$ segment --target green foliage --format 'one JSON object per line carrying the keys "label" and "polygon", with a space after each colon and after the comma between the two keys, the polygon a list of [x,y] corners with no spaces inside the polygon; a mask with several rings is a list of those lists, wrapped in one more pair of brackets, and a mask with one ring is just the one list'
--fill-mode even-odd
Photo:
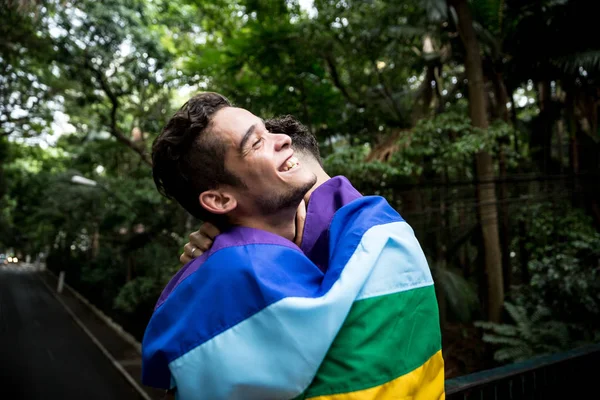
{"label": "green foliage", "polygon": [[479,309],[480,304],[477,293],[473,284],[464,278],[460,272],[453,268],[444,267],[441,262],[436,263],[429,260],[434,281],[439,288],[440,295],[444,296],[448,306],[448,311],[459,321],[467,323],[472,321],[475,314]]}
{"label": "green foliage", "polygon": [[163,287],[156,280],[151,278],[142,276],[126,283],[121,289],[118,295],[114,300],[114,307],[127,313],[134,313],[140,305],[155,302],[157,298],[157,293],[159,293]]}
{"label": "green foliage", "polygon": [[394,187],[405,183],[418,182],[421,177],[447,175],[448,180],[473,179],[472,170],[468,167],[478,152],[487,151],[497,156],[500,150],[504,151],[511,166],[517,163],[519,156],[501,143],[510,141],[514,130],[507,124],[496,120],[485,133],[472,127],[468,118],[461,109],[447,111],[433,118],[420,120],[412,130],[400,132],[399,137],[393,145],[395,151],[387,162],[377,161],[365,161],[371,150],[369,144],[346,146],[324,159],[325,169],[332,175],[345,175],[358,187],[366,192],[380,194],[389,198],[393,197],[391,191]]}
{"label": "green foliage", "polygon": [[476,21],[488,30],[492,34],[496,36],[501,35],[502,27],[504,21],[505,5],[505,1],[501,0],[476,0],[471,2],[473,17]]}
{"label": "green foliage", "polygon": [[469,118],[460,110],[450,110],[431,119],[425,119],[418,122],[411,135],[404,136],[399,143],[403,150],[395,154],[392,162],[404,162],[408,159],[421,166],[427,166],[427,169],[438,174],[445,172],[451,177],[463,177],[465,166],[470,164],[477,153],[485,151],[497,156],[499,149],[499,142],[508,141],[512,133],[512,128],[507,124],[500,121],[494,122],[485,133],[477,128],[472,127]]}
{"label": "green foliage", "polygon": [[[157,18],[157,11],[144,1],[134,0],[112,0],[107,2],[79,1],[61,9],[55,17],[60,29],[57,40],[60,46],[58,59],[61,75],[66,82],[62,92],[66,105],[71,112],[72,124],[89,138],[100,137],[106,133],[128,141],[134,128],[140,129],[146,139],[157,134],[161,127],[160,123],[170,110],[170,89],[175,83],[182,84],[186,81],[178,78],[172,63],[172,56],[160,41],[161,29],[149,29],[149,20]],[[144,149],[145,142],[137,142],[136,146]]]}
{"label": "green foliage", "polygon": [[113,305],[117,309],[130,314],[145,308],[149,309],[153,308],[159,295],[170,278],[176,273],[180,266],[177,259],[174,246],[165,246],[164,243],[151,243],[131,253],[129,256],[136,266],[136,276],[120,288],[118,295],[114,299]]}
{"label": "green foliage", "polygon": [[575,323],[556,320],[552,310],[543,306],[538,306],[534,311],[529,311],[527,307],[506,302],[505,308],[513,324],[500,324],[479,321],[474,324],[479,327],[484,329],[483,341],[490,344],[495,348],[494,359],[499,362],[506,363],[523,361],[536,356],[557,353],[588,344],[598,342],[600,338],[600,330],[592,330],[584,323]]}
{"label": "green foliage", "polygon": [[[331,1],[317,1],[318,14],[312,18],[301,11],[297,2],[274,1],[228,1],[223,12],[216,19],[211,7],[201,2],[188,2],[199,11],[192,17],[205,16],[197,24],[207,28],[205,39],[191,45],[194,50],[183,57],[185,69],[191,75],[196,75],[201,86],[224,93],[239,105],[249,108],[263,117],[281,114],[292,114],[303,120],[320,139],[349,133],[354,137],[371,138],[380,127],[408,126],[413,97],[407,79],[414,75],[411,63],[422,65],[423,61],[410,47],[419,46],[426,29],[417,24],[424,21],[424,11],[414,2],[395,5],[379,1],[374,2],[350,1],[342,3]],[[184,36],[185,48],[190,46],[188,36]]]}
{"label": "green foliage", "polygon": [[532,297],[532,303],[544,304],[552,310],[555,317],[566,321],[585,322],[592,327],[600,329],[600,325],[597,321],[600,314],[600,234],[594,228],[590,218],[582,210],[574,209],[563,203],[544,203],[523,208],[518,218],[526,223],[528,227],[524,237],[515,238],[515,245],[522,240],[530,260],[528,266],[531,277],[528,295]]}
{"label": "green foliage", "polygon": [[388,163],[378,161],[366,162],[365,158],[369,154],[370,148],[368,144],[349,146],[336,152],[324,159],[324,169],[332,176],[342,175],[347,177],[362,193],[370,193],[384,196],[391,200],[393,199],[393,189],[387,186],[390,181],[398,179],[398,177],[406,177],[410,176],[411,170],[405,170],[403,171]]}
{"label": "green foliage", "polygon": [[48,21],[55,3],[50,1],[45,7],[28,6],[25,2],[9,2],[0,7],[0,36],[2,40],[0,44],[0,136],[27,137],[38,135],[43,132],[49,133],[50,126],[53,118],[52,112],[57,108],[53,101],[52,87],[55,79],[49,67],[55,55],[53,41],[48,29]]}
{"label": "green foliage", "polygon": [[589,217],[579,210],[562,203],[543,203],[522,207],[516,218],[527,224],[525,235],[514,238],[513,246],[518,249],[520,240],[529,258],[528,268],[530,276],[529,284],[515,287],[510,295],[512,302],[506,302],[505,307],[509,317],[513,320],[514,324],[497,324],[480,322],[476,324],[486,331],[482,339],[496,347],[495,359],[500,362],[511,362],[524,360],[538,355],[558,352],[600,340],[600,263],[600,234],[594,229]]}
{"label": "green foliage", "polygon": [[570,336],[570,329],[576,328],[563,322],[548,320],[551,312],[546,308],[540,307],[530,314],[524,307],[505,302],[505,308],[509,316],[515,324],[499,324],[488,322],[477,322],[476,326],[483,328],[486,332],[483,336],[484,341],[497,347],[494,356],[495,360],[503,363],[523,361],[538,355],[557,353],[572,348],[575,344]]}

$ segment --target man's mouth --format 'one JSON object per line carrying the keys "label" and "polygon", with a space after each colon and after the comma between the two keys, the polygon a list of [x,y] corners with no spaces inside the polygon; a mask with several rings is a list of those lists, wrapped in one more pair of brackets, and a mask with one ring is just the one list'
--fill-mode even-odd
{"label": "man's mouth", "polygon": [[280,167],[280,171],[285,172],[289,171],[295,168],[299,165],[299,160],[294,156],[292,156]]}

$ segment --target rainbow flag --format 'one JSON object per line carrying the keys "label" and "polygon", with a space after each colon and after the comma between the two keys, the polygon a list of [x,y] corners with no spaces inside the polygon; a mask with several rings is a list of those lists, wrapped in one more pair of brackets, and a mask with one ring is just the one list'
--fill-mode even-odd
{"label": "rainbow flag", "polygon": [[329,229],[329,266],[324,272],[305,257],[297,247],[287,240],[263,231],[238,227],[217,237],[210,251],[181,270],[165,289],[147,329],[143,342],[143,380],[145,384],[165,388],[176,387],[178,399],[293,399],[298,398],[365,399],[384,398],[440,399],[444,397],[443,363],[437,305],[430,271],[421,249],[410,227],[381,197],[361,197],[342,207],[335,213]]}

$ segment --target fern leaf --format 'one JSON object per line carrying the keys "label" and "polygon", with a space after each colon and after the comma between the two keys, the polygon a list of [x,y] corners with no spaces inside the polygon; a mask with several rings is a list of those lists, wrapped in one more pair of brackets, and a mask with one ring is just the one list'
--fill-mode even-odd
{"label": "fern leaf", "polygon": [[529,347],[525,346],[519,347],[510,347],[497,350],[494,354],[494,359],[499,362],[513,362],[522,361],[532,357],[534,353]]}
{"label": "fern leaf", "polygon": [[494,344],[504,344],[514,346],[522,346],[526,344],[520,339],[495,335],[489,334],[484,334],[482,338],[483,341],[487,343]]}

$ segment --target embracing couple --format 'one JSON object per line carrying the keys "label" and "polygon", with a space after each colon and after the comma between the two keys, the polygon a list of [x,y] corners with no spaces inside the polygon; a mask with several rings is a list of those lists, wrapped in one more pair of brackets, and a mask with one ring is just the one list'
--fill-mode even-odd
{"label": "embracing couple", "polygon": [[180,259],[186,263],[163,290],[143,338],[143,383],[168,390],[179,399],[444,399],[444,375],[438,309],[430,270],[421,248],[410,226],[381,196],[362,196],[344,176],[330,178],[322,168],[317,142],[302,124],[290,117],[265,121],[244,109],[235,107],[224,97],[214,92],[195,95],[171,118],[153,145],[153,177],[160,192],[178,201],[191,214],[207,223],[193,235]]}

